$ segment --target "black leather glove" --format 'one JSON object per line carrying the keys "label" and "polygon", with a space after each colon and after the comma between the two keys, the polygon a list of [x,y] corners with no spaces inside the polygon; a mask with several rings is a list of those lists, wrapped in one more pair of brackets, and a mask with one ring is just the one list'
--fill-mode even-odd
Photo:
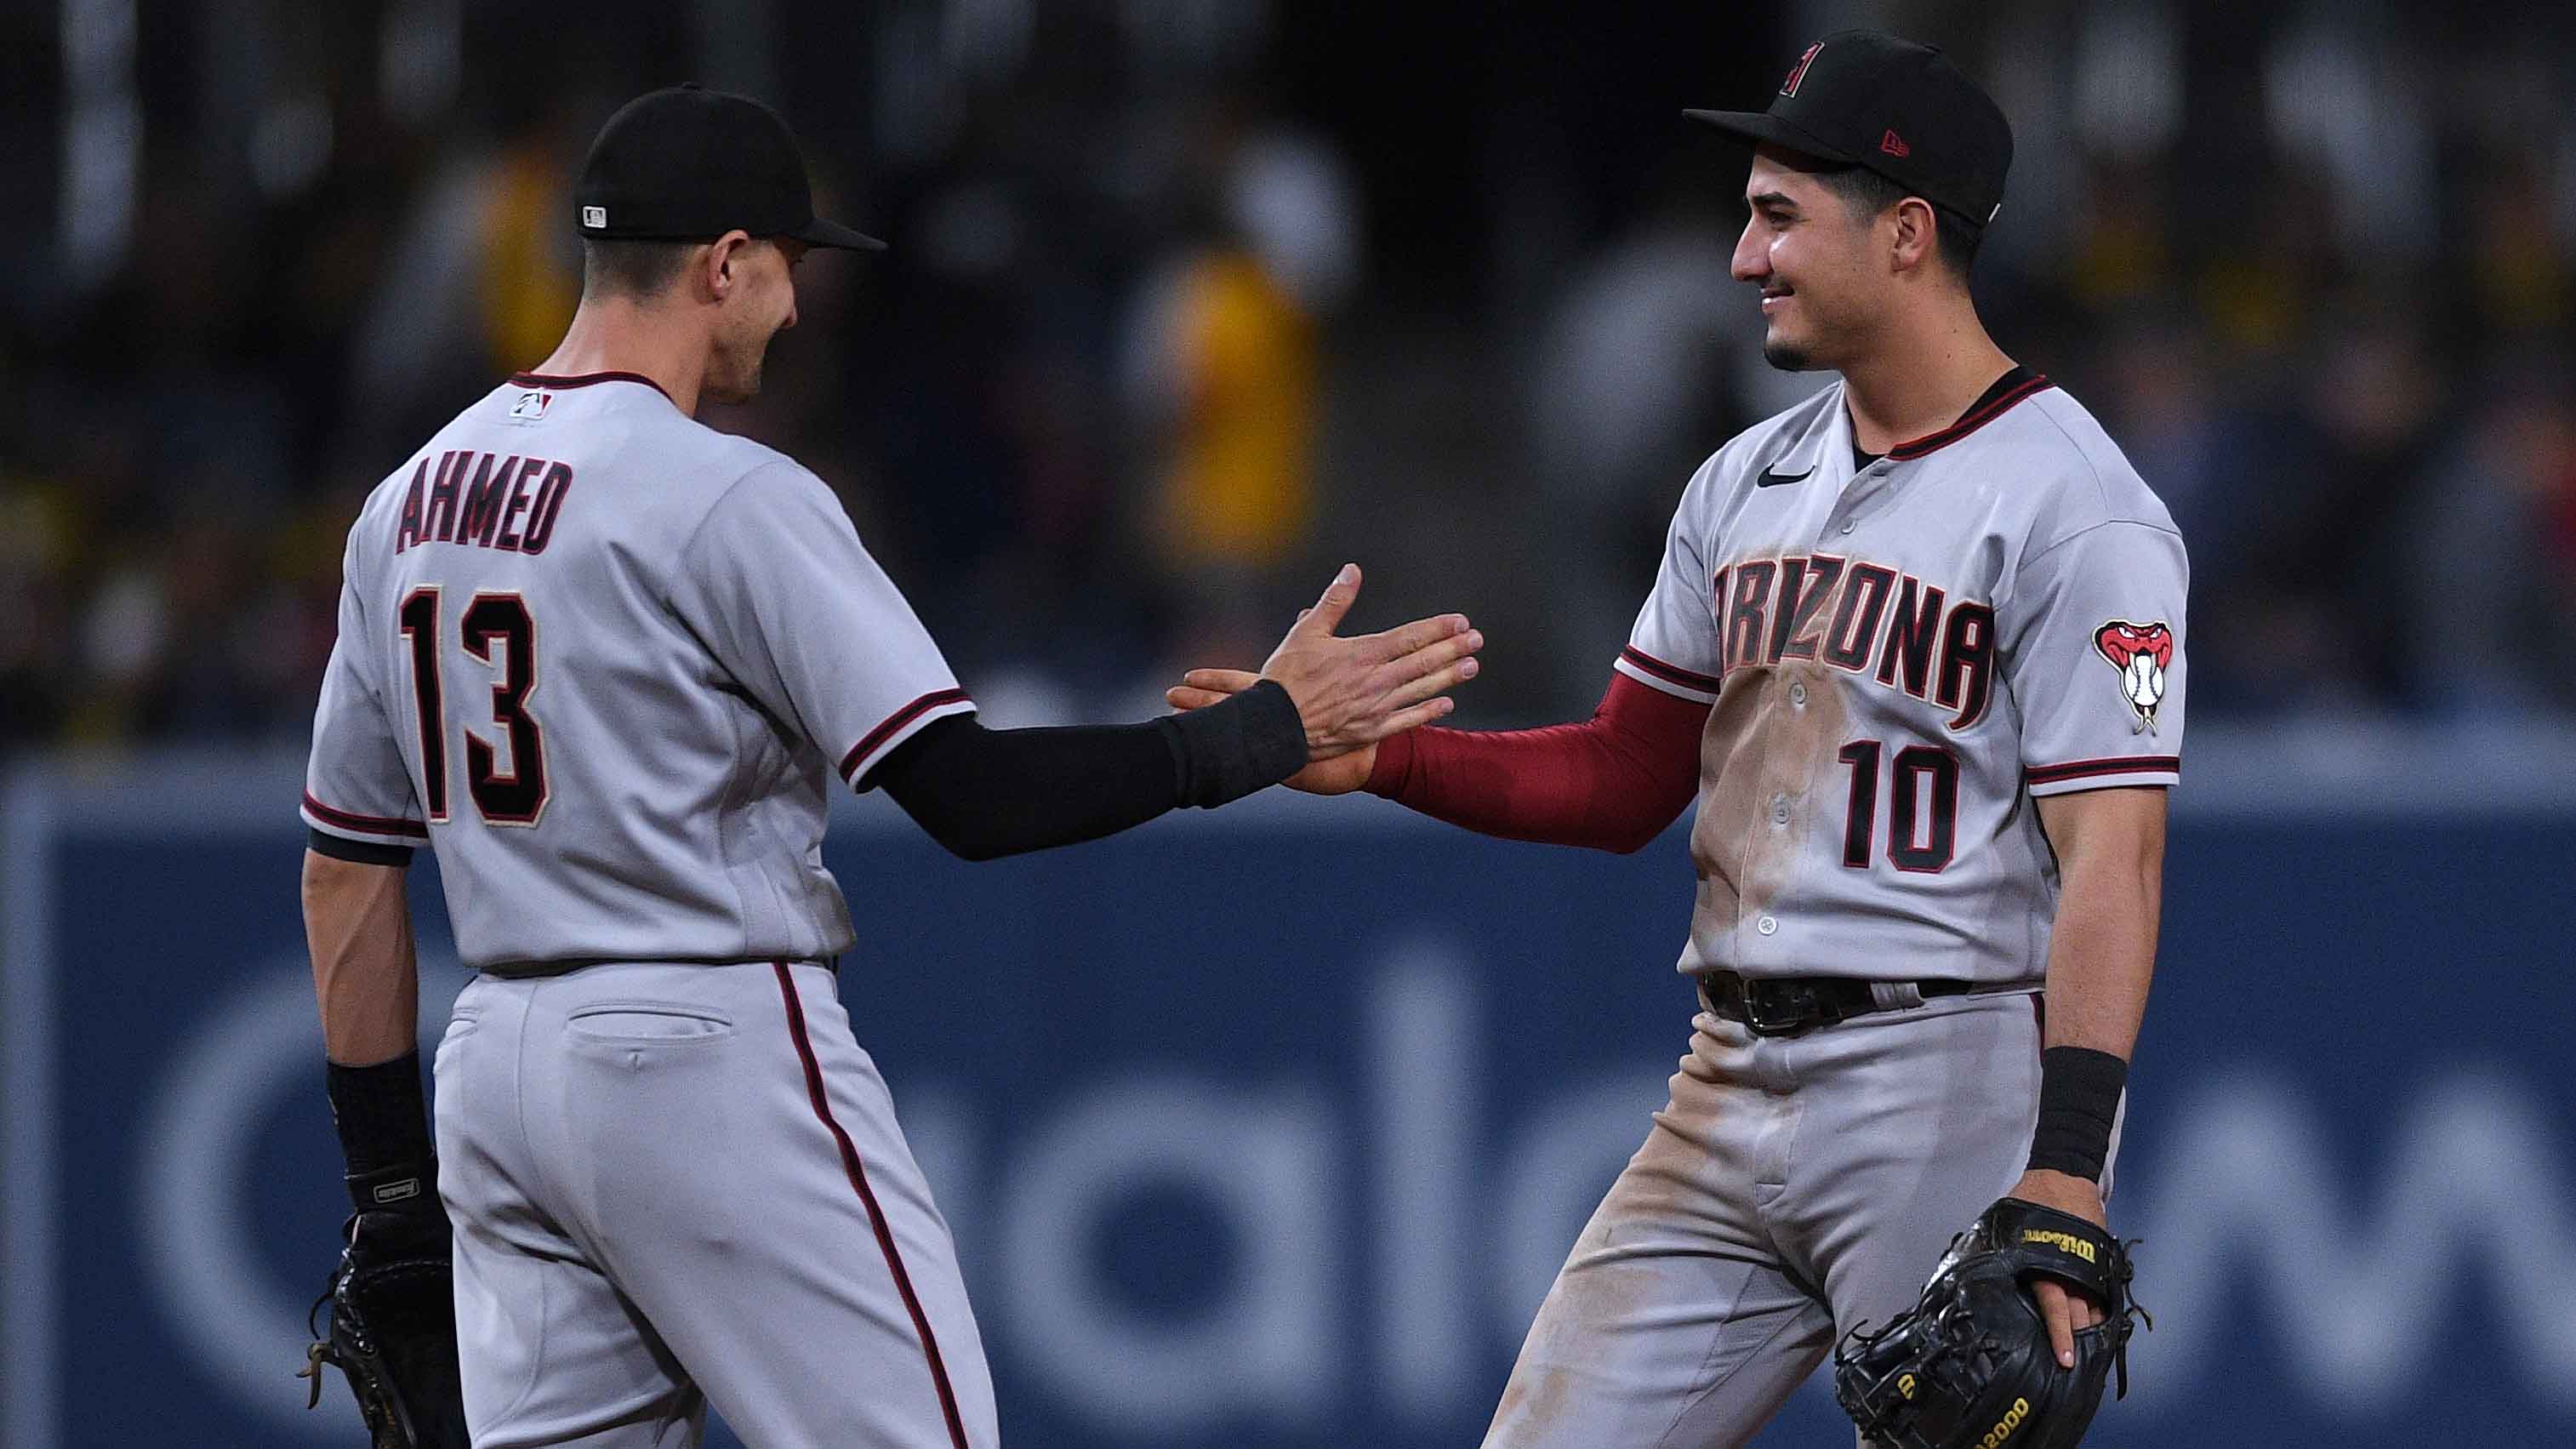
{"label": "black leather glove", "polygon": [[[2128,1295],[2132,1271],[2125,1245],[2089,1221],[2036,1204],[2005,1197],[1954,1240],[1916,1305],[1874,1334],[1856,1327],[1835,1353],[1835,1396],[1872,1444],[1900,1449],[2073,1449],[2097,1410],[2105,1381],[2116,1368],[2120,1395],[2126,1390],[2125,1350],[2135,1319],[2147,1318]],[[2101,1325],[2075,1331],[2076,1364],[2060,1367],[2037,1303],[2023,1283],[2031,1274],[2049,1276],[2091,1296],[2106,1313]]]}
{"label": "black leather glove", "polygon": [[436,1192],[434,1162],[425,1167],[405,1166],[347,1178],[357,1209],[344,1225],[345,1250],[315,1311],[330,1305],[328,1332],[318,1332],[301,1375],[312,1380],[308,1407],[319,1403],[323,1363],[335,1364],[348,1379],[375,1449],[469,1449],[462,1399],[452,1288],[450,1227]]}

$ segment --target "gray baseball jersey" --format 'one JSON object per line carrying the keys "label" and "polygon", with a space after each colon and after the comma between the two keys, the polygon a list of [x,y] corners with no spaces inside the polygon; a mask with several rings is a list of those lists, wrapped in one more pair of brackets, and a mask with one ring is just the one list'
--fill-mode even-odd
{"label": "gray baseball jersey", "polygon": [[2166,513],[2083,409],[2035,375],[2014,374],[1954,425],[1857,468],[1841,384],[1738,437],[1697,472],[1680,503],[1659,578],[1617,667],[1648,686],[1713,705],[1702,743],[1702,795],[1692,843],[1700,880],[1684,971],[1979,981],[1991,989],[1866,1014],[1827,1028],[1770,1037],[1704,1010],[1649,1136],[1598,1207],[1535,1319],[1486,1437],[1486,1449],[1584,1449],[1607,1444],[1743,1445],[1843,1335],[1910,1307],[1943,1244],[2018,1178],[2029,1155],[2040,1076],[2039,990],[2056,903],[2055,869],[2031,797],[2091,787],[2174,783],[2182,728],[2185,553]]}
{"label": "gray baseball jersey", "polygon": [[1702,744],[1702,795],[1691,842],[1700,881],[1683,971],[2034,983],[2043,977],[2057,894],[2056,866],[2030,797],[2089,788],[2176,783],[2183,729],[2186,551],[2169,515],[2085,408],[2035,374],[2026,374],[1943,431],[1910,442],[1857,470],[1842,383],[1738,436],[1697,470],[1675,514],[1659,576],[1616,667],[1649,686],[1713,706]]}
{"label": "gray baseball jersey", "polygon": [[477,970],[587,960],[729,961],[830,958],[853,941],[847,903],[819,859],[830,776],[853,780],[931,720],[974,708],[911,608],[867,552],[829,488],[783,454],[696,423],[640,376],[604,374],[578,379],[515,378],[465,411],[371,494],[348,538],[338,632],[317,708],[303,816],[318,831],[387,845],[435,844],[459,956]]}
{"label": "gray baseball jersey", "polygon": [[991,1383],[952,1240],[823,964],[853,941],[847,905],[819,859],[830,776],[854,780],[932,719],[972,709],[936,648],[820,480],[773,450],[699,426],[641,376],[577,378],[518,377],[469,408],[371,495],[348,539],[338,641],[321,691],[303,815],[317,831],[373,843],[433,845],[460,956],[476,969],[434,1060],[441,1197],[452,1221],[461,1380],[475,1442],[633,1449],[696,1445],[710,1403],[754,1444],[871,1444],[896,1449],[991,1449],[998,1439]]}

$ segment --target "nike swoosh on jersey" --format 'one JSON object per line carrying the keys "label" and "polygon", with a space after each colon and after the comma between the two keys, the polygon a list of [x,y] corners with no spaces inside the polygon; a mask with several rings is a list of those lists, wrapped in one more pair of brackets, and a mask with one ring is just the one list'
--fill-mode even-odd
{"label": "nike swoosh on jersey", "polygon": [[1779,473],[1766,468],[1757,478],[1755,487],[1770,487],[1796,483],[1811,475],[1815,468],[1811,465],[1809,469],[1795,474]]}

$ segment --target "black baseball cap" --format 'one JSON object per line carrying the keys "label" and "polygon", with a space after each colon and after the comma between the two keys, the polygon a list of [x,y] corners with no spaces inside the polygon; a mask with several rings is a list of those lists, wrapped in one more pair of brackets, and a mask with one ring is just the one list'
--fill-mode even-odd
{"label": "black baseball cap", "polygon": [[683,241],[708,240],[738,228],[756,237],[786,237],[821,247],[883,251],[884,242],[814,215],[809,180],[799,146],[783,119],[758,100],[688,84],[657,90],[632,100],[610,117],[590,147],[576,187],[577,221],[584,238]]}
{"label": "black baseball cap", "polygon": [[1764,113],[1688,109],[1684,114],[1742,137],[1830,163],[1867,168],[1982,229],[1999,210],[2012,154],[2010,125],[1993,99],[1937,49],[1875,31],[1849,30],[1828,35],[1802,52]]}

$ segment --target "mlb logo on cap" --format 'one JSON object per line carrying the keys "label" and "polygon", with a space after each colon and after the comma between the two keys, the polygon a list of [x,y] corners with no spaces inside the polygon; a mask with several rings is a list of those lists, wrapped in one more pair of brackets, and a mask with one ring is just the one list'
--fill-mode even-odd
{"label": "mlb logo on cap", "polygon": [[607,214],[605,206],[587,205],[581,208],[581,218],[583,227],[596,229],[605,228],[607,224]]}

